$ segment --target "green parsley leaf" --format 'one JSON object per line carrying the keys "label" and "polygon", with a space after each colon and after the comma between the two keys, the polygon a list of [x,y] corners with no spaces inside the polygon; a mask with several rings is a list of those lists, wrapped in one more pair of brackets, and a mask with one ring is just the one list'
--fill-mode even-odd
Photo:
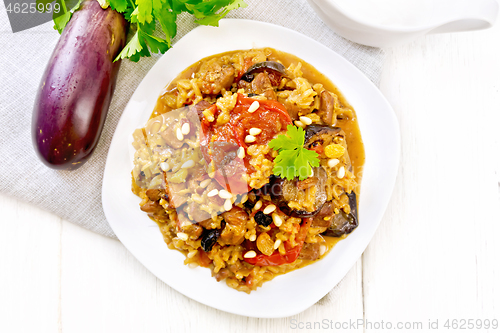
{"label": "green parsley leaf", "polygon": [[137,31],[133,37],[122,50],[115,60],[129,58],[133,59],[132,58],[135,54],[139,54],[143,50],[143,46],[141,44],[139,40],[139,32]]}
{"label": "green parsley leaf", "polygon": [[109,4],[113,10],[118,11],[116,12],[122,13],[126,12],[129,7],[129,3],[127,1],[119,0],[109,0]]}
{"label": "green parsley leaf", "polygon": [[168,51],[169,45],[165,40],[151,35],[145,32],[141,31],[140,30],[140,35],[148,45],[152,53],[165,53],[167,49]]}
{"label": "green parsley leaf", "polygon": [[153,0],[136,0],[135,2],[137,6],[133,12],[131,16],[131,22],[134,23],[139,23],[143,24],[147,23],[151,23],[153,19],[152,11],[153,9]]}
{"label": "green parsley leaf", "polygon": [[319,167],[319,160],[318,155],[315,151],[309,150],[303,147],[305,140],[305,132],[302,128],[291,125],[288,125],[286,135],[277,135],[279,136],[269,142],[269,147],[279,152],[274,161],[275,165],[273,169],[273,174],[285,179],[292,180],[297,177],[301,180],[308,178],[313,167]]}
{"label": "green parsley leaf", "polygon": [[284,149],[292,149],[302,148],[304,144],[305,140],[305,132],[302,128],[293,126],[294,125],[287,125],[287,131],[286,135],[280,135],[276,138],[270,141],[269,144],[270,147],[275,150],[280,151]]}
{"label": "green parsley leaf", "polygon": [[167,7],[162,7],[159,9],[154,9],[154,13],[160,23],[162,30],[165,35],[165,40],[170,48],[171,46],[171,36],[175,36],[177,31],[177,27],[176,22],[177,16],[175,12],[169,11]]}
{"label": "green parsley leaf", "polygon": [[218,13],[220,7],[213,11],[213,14],[207,15],[205,14],[203,15],[197,12],[194,13],[195,17],[197,17],[196,23],[203,25],[213,26],[217,27],[220,20],[226,16],[228,12],[234,9],[247,7],[247,4],[242,0],[234,0],[230,1],[226,1],[229,3],[224,7],[226,8]]}
{"label": "green parsley leaf", "polygon": [[[177,30],[176,20],[179,14],[186,12],[194,15],[198,24],[203,25],[218,26],[219,20],[226,16],[228,12],[239,7],[244,8],[248,5],[242,0],[98,0],[102,8],[108,7],[124,15],[125,19],[131,23],[128,42],[114,61],[127,58],[133,61],[137,61],[144,56],[149,56],[153,53],[165,53],[172,45],[172,39],[176,36]],[[73,12],[78,9],[82,0],[56,0],[61,5],[62,11],[58,17],[53,17],[55,28],[61,33],[71,18]],[[51,2],[55,0],[37,0],[39,2]],[[71,5],[71,9],[67,10],[66,5]],[[157,22],[161,30],[157,28]],[[73,7],[74,2],[78,3]]]}

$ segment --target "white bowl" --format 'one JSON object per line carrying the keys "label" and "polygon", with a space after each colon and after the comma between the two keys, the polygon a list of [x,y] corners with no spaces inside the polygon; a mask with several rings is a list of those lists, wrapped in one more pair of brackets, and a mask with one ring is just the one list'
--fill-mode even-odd
{"label": "white bowl", "polygon": [[432,8],[419,14],[425,16],[420,23],[408,25],[386,25],[373,23],[377,20],[369,20],[352,12],[346,11],[336,0],[308,0],[311,6],[325,23],[341,36],[357,43],[377,47],[389,47],[411,42],[418,37],[427,33],[440,33],[476,30],[489,28],[495,23],[498,13],[499,5],[497,0],[437,0],[431,3]]}
{"label": "white bowl", "polygon": [[[102,192],[103,209],[110,225],[119,239],[138,260],[161,280],[188,297],[215,308],[240,315],[263,318],[285,317],[301,312],[315,303],[330,291],[339,282],[358,259],[368,244],[381,220],[390,198],[398,170],[400,140],[398,123],[390,105],[370,80],[348,61],[328,48],[311,39],[289,29],[257,21],[225,19],[221,21],[220,27],[198,27],[184,37],[158,61],[145,77],[131,98],[117,126],[109,151],[104,174]],[[185,68],[205,57],[227,51],[262,47],[271,47],[294,54],[314,66],[334,82],[356,111],[365,148],[366,160],[359,201],[359,226],[347,239],[340,241],[325,258],[304,268],[277,277],[249,295],[235,290],[210,276],[210,270],[206,268],[191,269],[183,264],[184,256],[180,252],[168,249],[156,224],[139,209],[140,199],[131,192],[131,173],[133,156],[129,155],[129,137],[136,128],[143,127],[150,115],[163,88]]]}

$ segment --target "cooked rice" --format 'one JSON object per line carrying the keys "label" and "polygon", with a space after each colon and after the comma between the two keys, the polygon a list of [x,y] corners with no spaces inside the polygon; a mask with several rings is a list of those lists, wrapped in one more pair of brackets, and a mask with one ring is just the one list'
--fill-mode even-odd
{"label": "cooked rice", "polygon": [[[133,134],[135,153],[132,174],[132,191],[142,199],[140,206],[157,224],[169,248],[178,250],[186,255],[185,264],[191,267],[199,265],[209,267],[218,281],[225,279],[228,286],[248,293],[276,276],[307,265],[312,261],[299,259],[291,263],[274,266],[254,266],[244,260],[245,243],[255,243],[259,252],[270,256],[275,250],[284,255],[286,243],[292,248],[298,244],[296,239],[302,219],[288,216],[275,207],[267,210],[273,221],[273,227],[258,225],[252,213],[271,205],[272,201],[269,195],[262,195],[258,204],[249,209],[246,205],[247,200],[255,203],[258,199],[253,192],[225,197],[218,191],[213,165],[208,165],[200,150],[199,129],[190,128],[189,133],[182,134],[182,119],[186,118],[190,108],[178,110],[175,116],[170,111],[203,101],[216,105],[219,111],[217,118],[209,108],[202,111],[202,117],[217,125],[224,125],[230,120],[238,98],[238,94],[249,94],[244,88],[238,88],[234,83],[227,89],[218,87],[219,73],[234,71],[234,77],[248,69],[250,63],[257,63],[276,58],[277,51],[270,49],[231,52],[203,60],[172,82],[159,99],[152,117],[145,127],[137,130]],[[325,88],[321,82],[310,82],[304,75],[302,62],[291,62],[286,69],[287,77],[283,77],[275,94],[280,103],[296,108],[299,116],[306,115],[312,124],[323,124],[317,112],[320,105],[320,97]],[[327,200],[333,202],[337,215],[342,209],[346,214],[350,213],[349,199],[346,194],[356,190],[357,182],[352,170],[347,169],[351,162],[346,152],[333,167],[328,167],[328,160],[321,161],[321,166],[329,175],[326,186]],[[238,150],[238,156],[248,156],[252,169],[241,177],[253,189],[259,189],[269,183],[277,153],[266,144],[250,144],[246,150]],[[306,244],[321,244],[321,258],[335,245],[321,235],[326,228],[309,228],[305,241]],[[288,207],[299,210],[313,211],[316,186],[307,189],[299,200],[290,202]],[[225,221],[222,214],[227,204],[249,212],[248,218],[240,224],[230,224]],[[335,117],[353,119],[355,113],[333,93]],[[202,233],[220,229],[226,225],[210,251],[204,252],[202,244]],[[196,180],[194,175],[205,169],[208,175],[203,181]],[[176,196],[167,197],[164,192],[170,188],[175,188]],[[196,209],[180,213],[176,210],[190,205]],[[252,96],[256,100],[267,100],[266,93]],[[341,167],[345,169],[345,175],[340,178],[336,175]],[[195,214],[207,218],[201,223],[197,223]],[[168,142],[178,143],[182,146],[173,150]],[[155,204],[150,196],[158,194],[162,195]],[[348,150],[345,140],[336,142]],[[181,134],[177,134],[178,142],[172,137],[178,130]]]}

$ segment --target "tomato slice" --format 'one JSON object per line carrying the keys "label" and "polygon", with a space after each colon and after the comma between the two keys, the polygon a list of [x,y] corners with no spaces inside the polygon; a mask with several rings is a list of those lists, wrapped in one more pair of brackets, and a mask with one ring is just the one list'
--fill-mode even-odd
{"label": "tomato slice", "polygon": [[[293,123],[285,107],[277,101],[273,100],[269,100],[259,101],[250,97],[245,97],[239,93],[236,105],[232,112],[236,116],[232,116],[230,123],[235,132],[235,134],[240,145],[246,148],[248,146],[245,142],[245,138],[251,128],[258,128],[262,130],[260,134],[256,136],[255,144],[267,144],[279,132],[286,130],[286,126]],[[259,108],[251,114],[248,110],[256,100],[259,104]]]}
{"label": "tomato slice", "polygon": [[[259,105],[258,109],[253,112],[248,111],[251,105],[258,100],[238,94],[236,105],[232,111],[230,120],[226,124],[217,125],[216,121],[210,122],[204,117],[202,121],[201,149],[205,159],[209,164],[214,161],[216,168],[215,178],[221,186],[229,190],[234,194],[246,193],[249,189],[242,177],[243,173],[249,173],[255,170],[249,163],[250,158],[247,154],[243,160],[236,157],[236,152],[239,147],[248,148],[245,138],[251,128],[258,128],[262,130],[256,137],[254,144],[265,145],[280,132],[286,130],[286,126],[293,123],[285,107],[280,103],[274,100],[258,101]],[[219,112],[216,105],[212,105],[208,110],[216,117]]]}
{"label": "tomato slice", "polygon": [[[260,128],[262,131],[256,138],[255,144],[266,144],[279,132],[286,130],[286,126],[293,123],[285,107],[277,101],[273,100],[267,100],[261,101],[239,94],[235,107],[231,112],[231,117],[228,123],[217,125],[216,121],[210,122],[204,117],[202,121],[202,146],[206,146],[211,142],[230,142],[246,148],[249,146],[245,143],[245,138],[251,128]],[[259,104],[259,108],[251,113],[247,110],[256,100]],[[217,116],[219,112],[216,105],[213,105],[207,110]]]}
{"label": "tomato slice", "polygon": [[290,247],[289,242],[285,242],[285,254],[280,254],[278,250],[275,250],[274,253],[269,256],[263,254],[259,254],[253,258],[244,258],[245,261],[253,265],[258,266],[275,266],[294,262],[298,257],[301,251],[310,226],[313,218],[305,218],[301,227],[297,234],[296,239],[297,245],[294,247]]}

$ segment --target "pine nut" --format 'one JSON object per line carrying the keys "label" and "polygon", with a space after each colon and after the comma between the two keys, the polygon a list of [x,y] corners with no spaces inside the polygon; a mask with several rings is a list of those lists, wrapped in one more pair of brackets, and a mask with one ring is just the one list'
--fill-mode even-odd
{"label": "pine nut", "polygon": [[184,136],[185,135],[189,134],[190,130],[190,124],[188,123],[184,123],[181,128],[181,132]]}
{"label": "pine nut", "polygon": [[177,232],[177,237],[182,240],[184,241],[188,240],[188,235],[185,233],[179,232],[178,234]]}
{"label": "pine nut", "polygon": [[262,131],[262,129],[258,128],[252,128],[249,130],[249,134],[255,136],[261,133]]}
{"label": "pine nut", "polygon": [[220,190],[218,194],[219,194],[219,196],[223,199],[230,199],[232,198],[232,194],[226,190],[222,189],[223,190]]}
{"label": "pine nut", "polygon": [[218,195],[218,190],[216,189],[215,189],[211,190],[211,191],[207,193],[207,197],[212,197]]}
{"label": "pine nut", "polygon": [[256,257],[256,252],[254,251],[249,251],[244,254],[244,258],[252,258]]}
{"label": "pine nut", "polygon": [[193,160],[189,160],[185,162],[181,167],[181,168],[185,169],[194,167],[195,163]]}
{"label": "pine nut", "polygon": [[273,213],[272,216],[273,221],[276,226],[279,227],[282,225],[283,221],[280,216],[276,213]]}
{"label": "pine nut", "polygon": [[225,211],[230,211],[232,207],[232,204],[230,199],[226,199],[225,204],[224,202],[224,207]]}
{"label": "pine nut", "polygon": [[258,200],[254,207],[254,210],[259,210],[262,206],[262,201],[259,200],[259,202]]}
{"label": "pine nut", "polygon": [[165,172],[169,170],[170,168],[169,164],[165,162],[163,162],[160,164],[160,168],[164,171],[165,171]]}
{"label": "pine nut", "polygon": [[328,166],[331,168],[335,167],[339,162],[339,160],[337,159],[332,159],[328,160]]}
{"label": "pine nut", "polygon": [[247,135],[245,138],[245,142],[247,143],[251,143],[256,141],[256,140],[255,136],[251,135]]}
{"label": "pine nut", "polygon": [[246,193],[242,198],[240,202],[241,203],[243,204],[244,203],[248,200],[248,196]]}
{"label": "pine nut", "polygon": [[264,210],[263,209],[263,213],[267,215],[275,211],[276,210],[276,206],[273,204],[266,206]]}
{"label": "pine nut", "polygon": [[297,127],[302,127],[302,128],[306,126],[300,121],[296,121],[294,122]]}
{"label": "pine nut", "polygon": [[206,179],[201,182],[200,183],[200,187],[205,188],[210,184],[211,180],[212,179]]}
{"label": "pine nut", "polygon": [[256,111],[260,106],[259,102],[258,101],[254,101],[250,106],[248,110],[249,113],[252,113]]}
{"label": "pine nut", "polygon": [[176,136],[179,141],[181,141],[185,138],[184,137],[180,128],[178,128],[176,132]]}
{"label": "pine nut", "polygon": [[243,159],[245,156],[245,149],[243,147],[239,147],[237,151],[237,156],[241,159]]}
{"label": "pine nut", "polygon": [[309,118],[304,116],[300,116],[302,117],[299,117],[300,121],[305,125],[310,125],[312,124],[312,120]]}
{"label": "pine nut", "polygon": [[340,179],[344,178],[345,174],[345,167],[344,166],[340,167],[340,168],[337,173],[337,177]]}

